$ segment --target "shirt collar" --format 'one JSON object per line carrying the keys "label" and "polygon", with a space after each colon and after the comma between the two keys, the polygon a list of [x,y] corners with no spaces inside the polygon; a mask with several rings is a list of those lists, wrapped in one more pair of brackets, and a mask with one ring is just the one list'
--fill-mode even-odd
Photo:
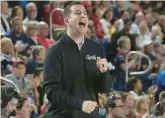
{"label": "shirt collar", "polygon": [[81,50],[82,46],[84,43],[84,36],[82,40],[80,43],[79,43],[75,41],[78,46],[79,50]]}

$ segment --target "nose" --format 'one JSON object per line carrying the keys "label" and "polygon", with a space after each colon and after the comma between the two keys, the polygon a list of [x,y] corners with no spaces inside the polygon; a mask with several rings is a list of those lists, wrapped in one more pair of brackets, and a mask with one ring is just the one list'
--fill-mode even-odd
{"label": "nose", "polygon": [[81,14],[82,15],[80,16],[84,18],[86,15],[86,13],[82,12]]}

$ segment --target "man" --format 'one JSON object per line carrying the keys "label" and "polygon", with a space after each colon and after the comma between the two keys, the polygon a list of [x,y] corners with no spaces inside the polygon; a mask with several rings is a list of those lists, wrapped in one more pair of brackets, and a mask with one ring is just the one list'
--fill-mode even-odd
{"label": "man", "polygon": [[139,25],[140,22],[144,20],[144,18],[145,18],[143,13],[142,12],[138,12],[135,17],[135,21],[131,26],[131,32],[130,30],[131,34],[140,34]]}
{"label": "man", "polygon": [[36,46],[35,46],[32,52],[33,58],[28,60],[28,61],[26,65],[27,71],[26,69],[26,74],[33,74],[33,73],[37,67],[43,67],[44,60],[45,56],[45,50],[43,46],[38,45]]}
{"label": "man", "polygon": [[20,97],[18,93],[12,88],[11,87],[1,86],[0,90],[1,88],[1,118],[8,118],[11,113],[15,110],[16,110],[16,106],[18,102],[18,100]]}
{"label": "man", "polygon": [[19,17],[17,16],[13,18],[11,22],[12,28],[12,30],[11,31],[6,33],[5,36],[6,37],[7,37],[11,38],[14,45],[18,45],[15,47],[17,47],[18,51],[19,52],[23,51],[28,45],[28,40],[29,40],[26,34],[23,32],[22,27],[22,19]]}
{"label": "man", "polygon": [[33,99],[31,95],[33,94],[31,94],[32,90],[31,92],[30,87],[29,80],[23,76],[25,76],[26,69],[25,64],[23,61],[18,61],[13,63],[13,69],[14,67],[13,72],[14,73],[6,75],[5,78],[6,78],[14,82],[14,83],[20,90],[20,95],[24,97],[28,97],[31,102],[33,102]]}
{"label": "man", "polygon": [[47,23],[42,21],[40,22],[39,23],[39,31],[40,29],[38,36],[37,34],[37,39],[42,46],[47,50],[53,43],[53,41],[47,38],[49,34],[49,28]]}
{"label": "man", "polygon": [[26,12],[27,16],[23,21],[23,30],[26,31],[27,25],[29,21],[35,21],[37,16],[38,11],[37,10],[36,4],[32,2],[31,2],[27,4],[26,8]]}
{"label": "man", "polygon": [[131,28],[132,21],[129,19],[125,19],[124,22],[124,28],[120,31],[117,32],[112,35],[110,48],[111,52],[108,56],[110,58],[115,57],[117,53],[117,43],[118,39],[122,36],[128,36],[131,42],[131,50],[135,50],[135,45],[136,47],[135,43],[135,39],[134,36],[129,33]]}
{"label": "man", "polygon": [[124,105],[122,101],[122,97],[120,93],[116,91],[114,91],[110,93],[107,100],[106,106],[107,114],[106,118],[127,118],[124,111]]}
{"label": "man", "polygon": [[[57,44],[51,47],[48,51],[47,55],[45,59],[44,68],[44,85],[46,92],[47,97],[51,104],[49,111],[53,113],[53,118],[91,118],[92,116],[96,118],[99,117],[97,106],[98,98],[98,92],[102,93],[106,93],[110,87],[111,79],[109,74],[107,70],[107,62],[104,57],[103,50],[99,44],[90,40],[84,38],[88,25],[87,13],[84,6],[78,2],[73,2],[66,7],[64,11],[64,21],[66,25],[66,34],[63,35]],[[100,66],[99,70],[97,66]],[[97,58],[97,63],[95,62]]]}
{"label": "man", "polygon": [[6,1],[1,1],[1,20],[0,24],[1,28],[0,31],[1,29],[1,34],[4,35],[5,33],[10,31],[10,26],[8,20],[7,21],[8,15],[8,10],[9,12],[8,7],[8,2]]}

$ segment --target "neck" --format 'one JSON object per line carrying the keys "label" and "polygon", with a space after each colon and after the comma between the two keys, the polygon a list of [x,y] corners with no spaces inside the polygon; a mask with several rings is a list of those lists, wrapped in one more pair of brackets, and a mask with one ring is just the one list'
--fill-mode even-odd
{"label": "neck", "polygon": [[67,35],[73,40],[77,43],[80,44],[81,43],[83,38],[84,38],[84,35],[77,35],[71,32],[67,31]]}
{"label": "neck", "polygon": [[14,32],[14,33],[16,37],[20,37],[21,33],[18,33]]}
{"label": "neck", "polygon": [[43,61],[38,59],[36,59],[36,62],[41,63],[43,63]]}
{"label": "neck", "polygon": [[139,89],[138,91],[135,87],[134,92],[137,93],[139,96]]}
{"label": "neck", "polygon": [[16,114],[16,118],[23,118],[21,116],[17,115]]}

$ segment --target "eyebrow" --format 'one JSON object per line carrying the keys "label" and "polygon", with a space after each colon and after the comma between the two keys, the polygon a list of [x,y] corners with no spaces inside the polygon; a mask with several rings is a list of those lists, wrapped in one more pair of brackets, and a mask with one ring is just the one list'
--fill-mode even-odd
{"label": "eyebrow", "polygon": [[[78,11],[82,12],[81,10],[77,10],[74,12],[80,12]],[[84,10],[83,12],[88,12],[85,10]]]}

